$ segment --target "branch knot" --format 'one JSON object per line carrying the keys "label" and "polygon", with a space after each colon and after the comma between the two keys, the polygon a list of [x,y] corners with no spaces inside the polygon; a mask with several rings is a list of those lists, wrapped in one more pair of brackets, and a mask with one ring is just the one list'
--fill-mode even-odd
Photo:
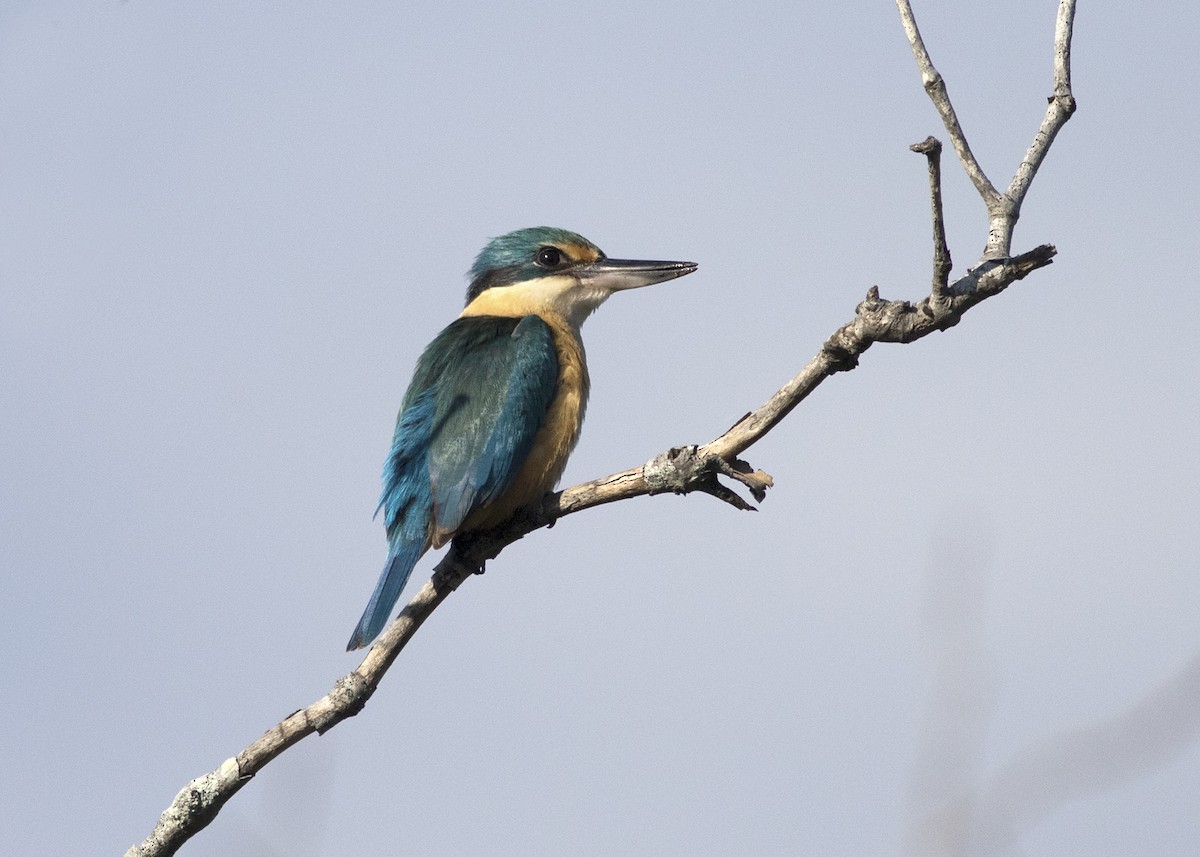
{"label": "branch knot", "polygon": [[758,502],[764,501],[766,489],[773,486],[773,478],[761,470],[753,470],[747,462],[735,458],[731,461],[715,453],[701,453],[696,444],[680,447],[674,447],[643,464],[643,476],[650,495],[665,493],[685,494],[697,490],[715,497],[741,510],[756,511],[752,506],[718,480],[720,474],[734,479],[747,487]]}

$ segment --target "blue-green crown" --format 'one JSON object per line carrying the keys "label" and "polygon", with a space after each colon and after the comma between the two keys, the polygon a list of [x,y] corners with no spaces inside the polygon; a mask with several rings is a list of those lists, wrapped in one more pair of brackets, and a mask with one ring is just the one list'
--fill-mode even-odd
{"label": "blue-green crown", "polygon": [[470,281],[467,293],[468,303],[484,291],[492,287],[508,285],[546,275],[549,271],[535,264],[535,255],[540,248],[547,246],[572,249],[569,255],[577,258],[579,250],[603,259],[604,255],[592,242],[570,230],[542,226],[522,229],[494,238],[481,250],[468,274]]}

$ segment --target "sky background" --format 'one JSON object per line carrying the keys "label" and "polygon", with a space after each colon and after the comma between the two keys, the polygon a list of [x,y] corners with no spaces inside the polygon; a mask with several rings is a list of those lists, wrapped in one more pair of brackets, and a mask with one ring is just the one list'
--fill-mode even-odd
{"label": "sky background", "polygon": [[[887,298],[927,294],[931,257],[925,161],[907,146],[940,129],[891,3],[279,3],[5,2],[0,8],[0,640],[6,724],[0,732],[0,845],[9,854],[116,855],[146,836],[178,790],[326,691],[359,660],[342,651],[385,558],[383,527],[371,519],[396,410],[419,350],[458,313],[473,256],[492,235],[543,223],[580,231],[613,256],[697,260],[698,274],[611,300],[585,327],[594,393],[566,485],[637,465],[673,444],[708,442],[795,374],[875,283]],[[573,516],[512,546],[443,605],[413,640],[362,714],[272,762],[181,852],[186,855],[918,855],[1194,855],[1200,836],[1200,444],[1195,272],[1200,14],[1189,4],[1082,3],[1077,20],[1073,70],[1079,111],[1059,137],[1025,204],[1013,251],[1056,243],[1056,262],[970,312],[958,327],[908,346],[876,345],[853,373],[835,376],[745,457],[777,480],[759,513],[740,513],[705,496],[640,498]],[[1006,187],[1051,93],[1054,2],[916,3],[917,18],[982,165]],[[987,234],[983,206],[950,156],[945,160],[947,227],[958,276],[978,257]]]}

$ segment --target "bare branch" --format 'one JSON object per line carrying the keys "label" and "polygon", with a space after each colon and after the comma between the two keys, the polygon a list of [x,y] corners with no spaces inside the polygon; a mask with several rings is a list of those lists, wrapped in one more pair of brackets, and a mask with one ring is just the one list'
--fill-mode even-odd
{"label": "bare branch", "polygon": [[164,857],[175,854],[186,841],[209,824],[228,800],[267,764],[291,746],[313,733],[322,734],[343,720],[361,711],[388,669],[422,623],[454,589],[436,578],[426,583],[409,604],[384,632],[356,669],[337,680],[329,693],[307,707],[291,714],[234,757],[226,760],[214,771],[190,781],[178,794],[161,816],[153,831],[143,842],[128,849],[124,857]]}
{"label": "bare branch", "polygon": [[1060,0],[1056,23],[1054,89],[1046,115],[1005,194],[998,193],[985,174],[971,151],[949,98],[944,81],[934,66],[920,34],[909,0],[897,0],[901,21],[920,72],[924,87],[939,113],[960,161],[987,207],[989,219],[989,233],[982,260],[1004,260],[1011,252],[1012,237],[1024,198],[1057,133],[1075,111],[1076,105],[1071,92],[1070,53],[1076,0]]}
{"label": "bare branch", "polygon": [[999,194],[984,172],[971,150],[948,95],[944,80],[933,64],[919,31],[909,0],[896,0],[903,27],[920,71],[924,88],[938,110],[956,153],[966,172],[984,201],[990,205],[999,198]]}
{"label": "bare branch", "polygon": [[930,135],[925,141],[909,146],[912,151],[926,155],[930,185],[933,228],[934,250],[933,275],[931,295],[935,298],[943,298],[947,296],[948,277],[952,269],[952,261],[947,243],[944,222],[941,187],[940,159],[942,143]]}
{"label": "bare branch", "polygon": [[1040,127],[1023,160],[1017,170],[1006,194],[1018,214],[1031,183],[1059,131],[1075,111],[1076,103],[1072,93],[1071,84],[1070,56],[1076,0],[1061,0],[1056,21],[1054,70],[1054,93],[1048,100],[1048,108]]}

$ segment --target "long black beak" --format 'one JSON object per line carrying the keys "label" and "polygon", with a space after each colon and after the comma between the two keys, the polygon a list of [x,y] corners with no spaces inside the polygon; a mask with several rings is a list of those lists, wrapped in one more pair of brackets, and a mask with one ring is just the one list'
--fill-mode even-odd
{"label": "long black beak", "polygon": [[694,262],[626,260],[605,258],[579,267],[575,272],[582,283],[614,291],[638,288],[662,282],[684,276],[693,272],[699,267]]}

